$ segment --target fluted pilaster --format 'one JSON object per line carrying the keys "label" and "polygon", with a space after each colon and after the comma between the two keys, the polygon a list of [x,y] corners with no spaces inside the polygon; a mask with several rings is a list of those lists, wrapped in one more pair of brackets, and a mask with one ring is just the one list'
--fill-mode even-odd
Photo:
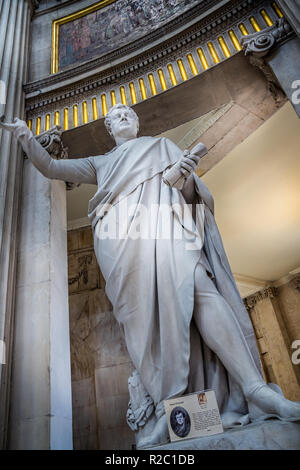
{"label": "fluted pilaster", "polygon": [[[0,267],[0,339],[6,343],[6,363],[0,366],[0,448],[6,447],[7,420],[11,354],[15,282],[16,250],[17,229],[19,201],[21,188],[23,160],[21,148],[8,132],[0,130]],[[0,104],[0,113],[5,115],[7,120],[12,120],[15,116],[24,117],[24,96],[22,86],[26,81],[29,44],[29,30],[31,11],[30,1],[22,0],[0,0],[0,79],[6,95],[5,103]]]}

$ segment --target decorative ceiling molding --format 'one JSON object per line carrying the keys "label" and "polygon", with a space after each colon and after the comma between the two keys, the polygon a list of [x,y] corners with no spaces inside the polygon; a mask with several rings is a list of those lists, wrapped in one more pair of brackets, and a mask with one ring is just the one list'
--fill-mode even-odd
{"label": "decorative ceiling molding", "polygon": [[[274,24],[279,17],[272,6],[275,2],[259,0],[235,1],[224,4],[210,15],[209,11],[206,16],[174,37],[170,38],[124,62],[123,57],[114,64],[110,63],[109,69],[93,70],[93,74],[87,73],[84,78],[75,74],[78,68],[71,71],[57,73],[37,82],[25,85],[26,99],[26,112],[29,126],[38,134],[54,125],[62,124],[65,130],[85,124],[105,115],[108,108],[117,102],[133,105],[150,98],[182,83],[229,59],[242,50],[241,43],[242,37],[258,27],[262,31],[266,29],[268,23]],[[91,61],[81,66],[87,68],[96,61]]]}
{"label": "decorative ceiling molding", "polygon": [[[132,72],[142,69],[146,66],[171,54],[192,42],[208,40],[229,26],[240,20],[251,11],[266,2],[262,0],[246,0],[242,2],[238,0],[230,1],[204,0],[200,4],[171,21],[169,24],[150,33],[146,36],[108,54],[67,70],[50,75],[44,79],[24,85],[25,92],[29,99],[32,94],[44,92],[49,88],[59,84],[58,88],[62,87],[67,80],[73,79],[80,80],[81,76],[91,71],[97,73],[97,77],[91,80],[93,86],[97,87],[102,86]],[[141,53],[145,46],[159,40],[192,20],[197,18],[201,21],[192,26],[187,25],[188,29],[160,44],[147,53]],[[97,72],[98,68],[105,65],[109,72],[105,71]],[[110,64],[117,60],[119,65],[112,69]],[[136,57],[132,60],[127,57],[132,53],[136,53]],[[220,4],[226,4],[220,9]],[[216,11],[211,12],[212,8]]]}
{"label": "decorative ceiling molding", "polygon": [[245,55],[252,54],[260,58],[265,56],[270,53],[273,48],[283,42],[289,39],[294,33],[291,26],[284,17],[276,21],[274,25],[259,32],[253,33],[241,39],[241,44],[245,52]]}

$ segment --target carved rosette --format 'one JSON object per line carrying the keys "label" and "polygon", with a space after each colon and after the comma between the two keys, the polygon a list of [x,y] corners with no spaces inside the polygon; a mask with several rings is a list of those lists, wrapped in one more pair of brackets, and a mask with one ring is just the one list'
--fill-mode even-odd
{"label": "carved rosette", "polygon": [[[68,148],[63,145],[62,138],[62,133],[63,131],[61,126],[56,126],[35,137],[38,142],[45,148],[52,158],[57,159],[68,159]],[[81,185],[73,183],[66,182],[66,186],[67,190],[70,190]]]}
{"label": "carved rosette", "polygon": [[274,25],[259,32],[254,33],[244,37],[241,40],[241,44],[245,52],[245,55],[252,54],[258,57],[263,57],[269,53],[273,47],[288,39],[292,34],[293,36],[293,31],[290,25],[284,17],[276,21]]}
{"label": "carved rosette", "polygon": [[273,299],[274,298],[278,295],[278,291],[277,288],[273,287],[268,287],[244,299],[244,304],[249,313],[253,309],[258,302],[267,298]]}

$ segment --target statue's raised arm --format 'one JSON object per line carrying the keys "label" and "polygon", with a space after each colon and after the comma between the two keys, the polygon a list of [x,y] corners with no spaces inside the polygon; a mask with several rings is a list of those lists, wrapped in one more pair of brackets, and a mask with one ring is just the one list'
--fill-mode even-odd
{"label": "statue's raised arm", "polygon": [[65,160],[57,160],[53,159],[37,140],[24,121],[16,117],[12,123],[4,122],[4,115],[0,119],[0,128],[10,132],[18,140],[26,154],[36,168],[46,177],[52,179],[58,179],[74,183],[80,183],[97,184],[96,172],[90,158],[85,158]]}

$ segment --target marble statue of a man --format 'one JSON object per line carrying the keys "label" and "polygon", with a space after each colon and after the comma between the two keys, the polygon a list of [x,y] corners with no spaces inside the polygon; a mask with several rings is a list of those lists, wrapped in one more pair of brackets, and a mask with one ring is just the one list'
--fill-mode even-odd
{"label": "marble statue of a man", "polygon": [[[139,442],[140,448],[168,441],[168,432],[163,400],[195,391],[206,389],[215,389],[224,427],[229,427],[237,423],[243,424],[270,416],[293,421],[300,420],[300,404],[287,400],[270,385],[265,384],[261,374],[258,354],[252,326],[236,287],[214,218],[213,199],[207,188],[194,172],[199,160],[197,156],[182,151],[167,138],[138,137],[138,117],[132,109],[118,103],[107,114],[105,120],[106,127],[115,140],[116,146],[108,153],[94,157],[65,160],[53,160],[37,141],[25,123],[17,118],[12,124],[0,123],[1,127],[13,133],[36,168],[46,177],[76,183],[98,184],[98,190],[89,203],[89,215],[93,228],[95,253],[106,283],[106,292],[113,306],[115,316],[123,332],[129,354],[144,388],[151,398],[156,420],[154,429]],[[178,160],[186,180],[181,191],[164,183],[163,176]],[[169,233],[161,235],[161,227],[168,218]],[[141,235],[145,226],[150,227],[150,236]]]}

